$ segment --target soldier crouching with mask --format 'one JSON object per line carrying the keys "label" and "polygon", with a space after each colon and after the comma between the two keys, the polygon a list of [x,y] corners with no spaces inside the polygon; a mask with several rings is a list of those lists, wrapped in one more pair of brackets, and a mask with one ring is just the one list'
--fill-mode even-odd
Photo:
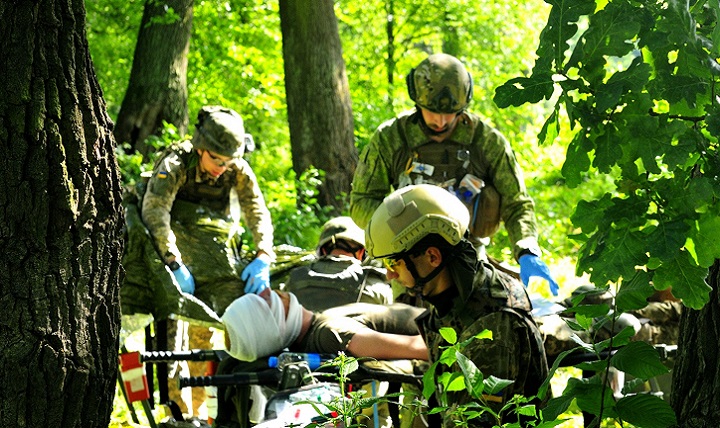
{"label": "soldier crouching with mask", "polygon": [[[475,339],[462,351],[486,377],[491,376],[514,381],[511,385],[502,390],[500,395],[482,397],[497,413],[503,405],[516,394],[534,396],[547,375],[548,369],[541,336],[530,315],[531,303],[522,284],[483,261],[478,261],[476,250],[467,238],[469,213],[462,203],[448,191],[433,185],[422,184],[406,186],[390,194],[375,211],[366,229],[366,245],[370,257],[382,259],[388,269],[388,278],[397,280],[432,304],[416,321],[429,349],[431,363],[438,360],[446,343],[439,332],[442,327],[450,327],[456,331],[459,343],[465,341],[487,329],[493,333],[493,340]],[[464,420],[464,414],[452,411],[473,401],[466,390],[447,393],[447,403],[438,392],[436,396],[441,405],[450,407],[443,414],[442,426],[492,427],[512,419],[515,415],[505,415],[502,421],[495,420],[486,412],[481,417]],[[449,370],[460,371],[456,365],[450,369],[441,364],[436,367],[436,377]],[[441,426],[437,421],[433,426]]]}

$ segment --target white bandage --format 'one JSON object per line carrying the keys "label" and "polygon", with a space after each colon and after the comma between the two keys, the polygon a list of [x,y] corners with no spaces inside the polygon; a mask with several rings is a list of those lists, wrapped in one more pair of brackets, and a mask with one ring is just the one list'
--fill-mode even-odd
{"label": "white bandage", "polygon": [[259,358],[277,353],[294,342],[300,334],[302,323],[302,307],[293,294],[289,294],[290,302],[287,317],[280,297],[275,292],[271,292],[271,301],[270,305],[261,297],[255,294],[245,294],[229,305],[222,317],[230,343],[230,349],[227,350],[230,355],[241,361],[254,361]]}

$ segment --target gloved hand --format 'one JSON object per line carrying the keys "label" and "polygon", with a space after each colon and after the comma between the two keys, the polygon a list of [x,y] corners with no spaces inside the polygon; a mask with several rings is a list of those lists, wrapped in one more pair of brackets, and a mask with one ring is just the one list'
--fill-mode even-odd
{"label": "gloved hand", "polygon": [[192,275],[184,264],[180,264],[178,269],[172,271],[172,272],[176,279],[183,293],[193,294],[195,290],[195,286],[194,279]]}
{"label": "gloved hand", "polygon": [[559,291],[559,287],[556,281],[552,277],[548,267],[537,255],[531,254],[526,254],[519,257],[520,271],[520,276],[522,281],[525,286],[528,286],[530,277],[534,276],[546,279],[549,284],[551,293],[555,296],[557,296]]}
{"label": "gloved hand", "polygon": [[270,286],[269,269],[270,262],[263,257],[257,257],[246,266],[241,275],[241,279],[246,282],[245,288],[244,289],[245,293],[253,293],[258,294]]}

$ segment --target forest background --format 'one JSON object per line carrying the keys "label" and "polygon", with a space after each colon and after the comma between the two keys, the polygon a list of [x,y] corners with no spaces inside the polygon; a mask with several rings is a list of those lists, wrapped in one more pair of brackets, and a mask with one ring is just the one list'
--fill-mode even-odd
{"label": "forest background", "polygon": [[[573,278],[572,259],[579,246],[566,238],[572,231],[569,217],[581,195],[597,195],[608,188],[605,176],[590,180],[579,189],[569,192],[560,173],[567,140],[538,147],[537,136],[546,114],[542,105],[499,109],[492,100],[495,88],[510,78],[529,71],[533,66],[535,46],[549,9],[543,2],[453,2],[371,1],[367,2],[336,2],[335,6],[352,102],[355,145],[360,152],[375,128],[401,111],[412,107],[405,85],[405,75],[427,55],[440,51],[453,54],[464,60],[474,79],[474,96],[470,109],[488,120],[510,139],[526,175],[526,184],[536,201],[541,243],[548,263],[562,266],[555,270],[561,284]],[[293,169],[285,92],[280,20],[277,2],[247,1],[202,1],[195,3],[187,71],[188,105],[191,133],[195,115],[202,105],[221,104],[240,112],[259,149],[247,157],[259,179],[276,227],[275,242],[313,249],[321,225],[327,219],[312,197],[318,177],[313,172],[299,178]],[[111,117],[117,118],[126,91],[145,1],[104,1],[87,3],[89,46]],[[126,145],[119,158],[125,182],[131,185],[141,171],[151,167],[149,160],[132,154]],[[505,233],[502,228],[491,250],[497,258],[512,260]],[[167,144],[181,138],[171,124],[156,144]],[[389,21],[394,24],[393,40],[387,39]],[[395,12],[389,19],[388,4],[393,4]],[[301,201],[298,207],[298,189]]]}
{"label": "forest background", "polygon": [[[2,197],[2,297],[12,312],[3,325],[2,371],[9,380],[0,390],[4,402],[3,421],[68,421],[63,426],[102,424],[116,373],[120,228],[118,160],[126,186],[135,181],[148,162],[108,134],[110,117],[120,132],[131,69],[151,64],[174,45],[160,45],[143,61],[132,61],[136,34],[168,27],[194,13],[186,59],[188,96],[176,105],[181,121],[148,140],[156,147],[181,138],[200,105],[222,104],[240,111],[260,148],[248,158],[259,177],[277,227],[276,242],[311,248],[316,237],[306,232],[346,205],[345,194],[328,192],[328,182],[348,182],[355,157],[377,125],[409,105],[403,80],[408,70],[431,52],[445,51],[464,59],[476,81],[472,107],[509,137],[526,172],[526,181],[537,203],[543,255],[567,294],[573,273],[560,278],[564,259],[596,285],[618,293],[614,306],[576,308],[576,319],[587,328],[596,318],[643,306],[653,290],[671,290],[690,309],[683,311],[672,404],[682,426],[714,426],[719,417],[720,372],[718,368],[720,221],[718,205],[720,112],[717,94],[720,3],[716,0],[686,2],[637,0],[506,3],[384,1],[372,2],[196,2],[186,0],[131,2],[44,2],[40,5],[7,2],[0,8],[4,83],[0,106]],[[551,420],[575,398],[640,426],[667,426],[675,415],[655,411],[649,396],[604,401],[606,387],[593,379],[573,382],[545,413]],[[325,127],[323,133],[297,133],[298,104],[337,101],[325,95],[322,77],[305,57],[316,60],[332,59],[343,84],[338,92],[342,108],[305,105]],[[626,356],[601,362],[649,378],[651,349],[635,343],[619,350]],[[339,175],[323,150],[335,147],[334,134],[350,133],[348,170]],[[509,261],[502,232],[491,247],[492,254]],[[586,346],[594,352],[628,343],[629,338]],[[309,147],[327,172],[307,171]],[[47,395],[15,393],[16,385],[26,391],[47,390]],[[90,397],[91,403],[81,407],[77,396]],[[142,9],[154,11],[144,22]]]}
{"label": "forest background", "polygon": [[[542,253],[566,298],[575,287],[590,281],[619,293],[620,306],[585,309],[576,313],[585,328],[593,318],[642,306],[655,276],[656,289],[673,287],[689,306],[699,310],[711,297],[704,276],[720,250],[705,238],[719,226],[713,214],[717,195],[705,179],[692,180],[700,171],[716,173],[714,82],[717,68],[718,1],[700,2],[687,8],[678,4],[580,1],[575,4],[509,1],[494,2],[393,0],[333,3],[334,15],[341,47],[323,39],[333,37],[332,24],[304,40],[294,40],[308,23],[287,22],[311,10],[285,2],[285,23],[282,3],[251,1],[194,1],[187,71],[187,103],[191,130],[193,114],[204,104],[220,104],[240,111],[259,148],[247,158],[258,176],[276,227],[275,243],[313,248],[321,224],[330,216],[347,212],[347,194],[319,195],[337,171],[323,172],[323,158],[316,165],[291,134],[299,126],[287,108],[309,107],[298,97],[297,82],[313,76],[314,47],[297,47],[315,42],[340,59],[336,72],[345,73],[351,102],[352,145],[360,152],[378,125],[411,106],[404,79],[409,70],[430,53],[445,52],[461,58],[473,76],[474,94],[470,109],[484,117],[509,138],[524,170],[529,193],[535,198]],[[88,3],[88,41],[111,118],[118,115],[124,98],[143,8],[164,5],[165,9],[142,25],[166,25],[178,20],[166,1]],[[643,426],[662,426],[671,420],[665,409],[643,401],[647,411],[638,410],[637,405],[607,404],[611,418],[616,410]],[[118,156],[125,182],[130,185],[152,157],[135,154],[122,140]],[[497,258],[514,265],[505,233],[501,228],[488,252]],[[162,134],[149,140],[159,147],[181,137],[173,125],[166,125]],[[628,351],[640,372],[655,362],[640,352]],[[694,196],[701,196],[677,211],[671,198]],[[553,411],[562,412],[570,403],[558,396]],[[681,403],[685,418],[697,411],[694,404]],[[637,92],[650,92],[657,103],[653,108]],[[585,390],[592,407],[606,400]],[[532,290],[548,296],[547,289],[534,282]],[[637,63],[639,48],[644,46],[645,64]],[[337,123],[341,129],[349,124],[340,113]],[[291,57],[299,53],[312,57],[308,62]],[[717,316],[710,314],[703,322],[717,324]],[[639,243],[644,240],[655,247],[643,251]],[[656,67],[657,75],[648,74],[646,64]],[[297,169],[301,156],[309,170]],[[584,394],[570,386],[566,395]],[[648,135],[634,135],[635,129],[643,129]],[[623,140],[621,152],[611,146]],[[330,102],[327,115],[337,115]],[[645,118],[634,109],[647,109]],[[688,220],[697,227],[686,229]],[[347,165],[347,176],[355,165]],[[703,131],[706,120],[710,134]]]}

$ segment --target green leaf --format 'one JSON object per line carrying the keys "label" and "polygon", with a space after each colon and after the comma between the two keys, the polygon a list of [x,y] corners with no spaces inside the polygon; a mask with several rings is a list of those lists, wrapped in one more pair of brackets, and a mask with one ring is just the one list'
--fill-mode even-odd
{"label": "green leaf", "polygon": [[461,373],[455,372],[451,373],[445,372],[440,376],[441,383],[444,387],[444,392],[454,392],[461,391],[466,389],[465,381],[463,376]]}
{"label": "green leaf", "polygon": [[423,375],[423,388],[422,395],[426,400],[433,396],[436,390],[435,375],[436,369],[439,362],[433,362]]}
{"label": "green leaf", "polygon": [[541,34],[539,46],[537,51],[538,61],[535,68],[543,71],[551,69],[553,62],[558,71],[564,69],[565,55],[570,46],[568,42],[576,35],[578,27],[577,23],[581,16],[591,14],[595,9],[595,4],[594,0],[579,0],[575,1],[553,0],[545,0],[549,4],[553,6],[548,17],[548,23]]}
{"label": "green leaf", "polygon": [[599,199],[592,201],[579,200],[571,218],[573,225],[580,228],[586,233],[591,233],[604,224],[603,220],[605,217],[605,210],[612,206],[611,195],[606,193]]}
{"label": "green leaf", "polygon": [[554,142],[558,135],[560,127],[560,122],[559,124],[557,105],[551,114],[546,120],[538,136],[538,140],[540,145],[547,144],[551,144]]}
{"label": "green leaf", "polygon": [[504,379],[495,377],[491,375],[483,381],[486,394],[496,395],[500,393],[504,389],[515,382],[512,380]]}
{"label": "green leaf", "polygon": [[690,164],[693,160],[697,159],[698,153],[703,142],[704,138],[701,134],[692,128],[688,128],[685,132],[678,136],[677,143],[667,146],[663,159],[668,166],[670,170],[675,170],[679,167],[683,167]]}
{"label": "green leaf", "polygon": [[703,214],[697,224],[697,230],[692,234],[690,239],[694,240],[698,266],[704,267],[710,267],[715,261],[715,259],[720,259],[720,239],[716,238],[720,236],[720,216],[715,212],[708,212]]}
{"label": "green leaf", "polygon": [[640,27],[637,16],[627,2],[610,2],[602,9],[590,17],[590,24],[579,40],[568,66],[577,67],[579,62],[583,65],[580,69],[580,73],[592,84],[602,83],[604,75],[603,67],[608,56],[621,57],[634,50],[635,46],[632,42],[636,37]]}
{"label": "green leaf", "polygon": [[452,345],[454,345],[457,341],[457,334],[455,330],[453,328],[449,327],[443,327],[439,329],[439,332],[444,339]]}
{"label": "green leaf", "polygon": [[706,281],[709,269],[698,266],[687,251],[680,251],[675,259],[663,262],[655,271],[653,277],[653,282],[655,289],[662,290],[672,287],[672,291],[674,296],[682,300],[684,305],[693,309],[701,309],[708,301],[711,288]]}
{"label": "green leaf", "polygon": [[648,428],[665,428],[670,426],[674,426],[677,422],[675,414],[669,404],[660,398],[650,394],[639,394],[621,398],[617,403],[616,407],[619,417],[625,421],[639,427]]}
{"label": "green leaf", "polygon": [[660,225],[647,235],[647,247],[651,256],[656,257],[663,261],[675,259],[679,250],[681,249],[685,241],[689,227],[683,220],[673,220],[669,221],[660,222]]}
{"label": "green leaf", "polygon": [[568,309],[567,312],[574,312],[578,315],[581,315],[588,318],[594,318],[603,316],[608,314],[610,309],[608,304],[602,303],[603,304],[583,305],[579,305]]}
{"label": "green leaf", "polygon": [[537,411],[536,406],[532,405],[524,405],[526,406],[522,406],[517,409],[517,414],[531,417],[535,417]]}
{"label": "green leaf", "polygon": [[636,266],[643,266],[647,260],[645,253],[646,243],[643,235],[628,228],[613,225],[605,238],[603,247],[596,249],[595,257],[586,261],[592,264],[591,278],[594,283],[599,284],[616,283],[620,277],[631,277],[635,274]]}
{"label": "green leaf", "polygon": [[648,272],[639,270],[628,280],[624,280],[619,289],[616,298],[616,304],[619,311],[625,312],[642,308],[647,305],[647,298],[651,296],[655,290],[652,286],[651,281],[651,277]]}
{"label": "green leaf", "polygon": [[643,62],[641,57],[637,57],[632,62],[628,69],[614,74],[608,79],[607,83],[599,84],[596,96],[597,97],[596,106],[597,110],[602,111],[615,108],[620,102],[623,95],[628,92],[635,91],[641,91],[649,79],[651,70],[649,65]]}
{"label": "green leaf", "polygon": [[493,340],[493,335],[492,331],[488,329],[484,329],[484,330],[474,336],[472,336],[476,339],[486,339]]}
{"label": "green leaf", "polygon": [[484,377],[482,372],[477,367],[474,362],[458,351],[456,354],[457,362],[463,374],[465,386],[469,394],[475,399],[480,399],[482,396],[484,388],[483,381]]}
{"label": "green leaf", "polygon": [[629,343],[629,344],[619,349],[615,355],[611,358],[611,365],[633,376],[647,380],[647,379],[670,372],[662,363],[659,355],[655,348],[645,342],[639,341]]}
{"label": "green leaf", "polygon": [[614,397],[611,389],[600,384],[600,377],[597,375],[589,379],[582,379],[570,378],[568,381],[568,386],[563,393],[573,394],[576,398],[576,402],[579,408],[594,415],[599,415],[602,407],[603,416],[608,417],[616,417]]}
{"label": "green leaf", "polygon": [[582,174],[589,169],[591,164],[589,154],[594,148],[591,142],[585,138],[585,133],[578,133],[568,147],[565,161],[562,167],[562,172],[563,176],[566,180],[568,187],[573,188],[577,187],[582,181]]}
{"label": "green leaf", "polygon": [[561,414],[565,413],[569,408],[573,400],[573,396],[568,394],[563,393],[560,397],[553,398],[549,400],[547,404],[541,411],[541,413],[543,420],[557,420]]}
{"label": "green leaf", "polygon": [[552,80],[552,74],[548,73],[533,74],[531,77],[518,77],[510,80],[496,88],[495,95],[493,99],[497,106],[501,108],[505,108],[511,106],[519,106],[525,103],[536,103],[544,99],[549,99],[552,95],[554,91],[554,84]]}

